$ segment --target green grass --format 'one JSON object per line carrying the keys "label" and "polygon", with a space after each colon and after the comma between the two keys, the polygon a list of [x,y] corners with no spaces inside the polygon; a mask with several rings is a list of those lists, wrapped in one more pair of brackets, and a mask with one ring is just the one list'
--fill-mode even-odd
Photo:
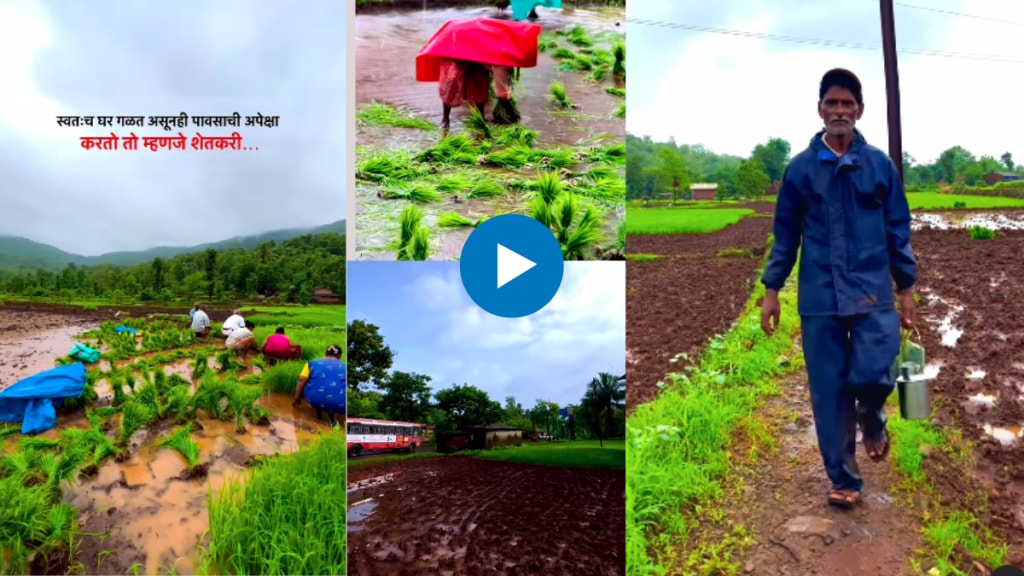
{"label": "green grass", "polygon": [[374,102],[361,111],[357,113],[357,122],[363,124],[415,129],[430,131],[436,130],[437,126],[427,120],[413,116],[409,111],[392,107]]}
{"label": "green grass", "polygon": [[[992,209],[997,208],[1024,208],[1024,199],[990,196],[977,196],[966,194],[943,194],[936,192],[911,192],[906,195],[911,210]],[[958,207],[956,203],[963,203]]]}
{"label": "green grass", "polygon": [[707,209],[703,208],[668,208],[648,209],[628,207],[626,218],[626,235],[657,234],[694,234],[711,233],[738,222],[743,218],[754,213],[753,210],[742,208]]}
{"label": "green grass", "polygon": [[770,338],[761,332],[759,307],[755,304],[765,291],[759,284],[739,320],[731,331],[712,340],[696,367],[664,378],[660,395],[650,403],[638,407],[627,419],[626,475],[627,479],[627,574],[665,574],[679,567],[670,565],[676,548],[686,543],[699,524],[693,513],[721,499],[736,456],[756,458],[756,452],[733,455],[733,439],[744,435],[765,440],[755,413],[765,398],[778,393],[777,377],[799,367],[801,359],[794,354],[793,340],[798,329],[795,294],[788,289],[781,294],[782,310],[781,325],[777,334]]}
{"label": "green grass", "polygon": [[411,454],[393,454],[368,457],[362,457],[354,459],[349,459],[348,464],[349,469],[367,465],[416,459],[433,458],[440,458],[461,457],[465,454],[456,454],[448,455],[436,452],[419,452]]}
{"label": "green grass", "polygon": [[654,254],[638,253],[636,254],[627,254],[625,258],[629,261],[642,262],[652,262],[662,257],[662,256]]}
{"label": "green grass", "polygon": [[346,574],[346,446],[344,432],[334,430],[293,454],[270,458],[265,463],[246,472],[244,477],[227,479],[219,492],[209,494],[210,542],[202,555],[207,573],[248,574]]}
{"label": "green grass", "polygon": [[304,307],[298,306],[277,306],[269,307],[265,306],[247,307],[242,308],[244,317],[254,323],[258,328],[262,326],[298,326],[307,328],[318,327],[337,327],[343,329],[346,325],[346,307],[342,305],[318,305],[312,304]]}
{"label": "green grass", "polygon": [[506,447],[480,452],[476,456],[483,459],[552,466],[586,468],[600,468],[621,469],[625,467],[625,440],[605,440],[603,449],[597,440],[579,440],[573,441],[565,440],[555,443],[525,444],[519,447]]}

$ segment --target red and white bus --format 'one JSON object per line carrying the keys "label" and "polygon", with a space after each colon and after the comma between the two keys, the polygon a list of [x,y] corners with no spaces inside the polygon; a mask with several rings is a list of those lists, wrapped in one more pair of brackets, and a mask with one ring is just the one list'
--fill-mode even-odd
{"label": "red and white bus", "polygon": [[349,457],[357,457],[364,451],[404,450],[411,453],[417,448],[421,447],[424,439],[425,425],[416,423],[358,418],[347,418],[347,448]]}

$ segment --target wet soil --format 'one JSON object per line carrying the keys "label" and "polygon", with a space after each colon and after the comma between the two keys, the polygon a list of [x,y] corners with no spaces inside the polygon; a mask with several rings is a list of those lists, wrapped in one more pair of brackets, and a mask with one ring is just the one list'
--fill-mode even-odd
{"label": "wet soil", "polygon": [[618,575],[625,572],[625,480],[623,470],[583,470],[509,463],[459,456],[366,465],[349,471],[349,484],[392,473],[392,477],[349,493],[350,510],[348,540],[349,575],[380,576],[415,574],[465,575],[570,574]]}
{"label": "wet soil", "polygon": [[[988,495],[988,509],[983,520],[1011,545],[1010,559],[1024,565],[1024,438],[1017,437],[1024,426],[1024,272],[1020,256],[1024,251],[1024,231],[1000,231],[994,240],[970,240],[967,231],[946,232],[923,230],[913,234],[912,242],[919,261],[919,289],[922,297],[917,309],[926,317],[918,326],[928,363],[940,366],[932,391],[938,424],[960,428],[965,437],[977,443],[975,478]],[[964,479],[943,474],[937,463],[926,460],[932,475],[938,477],[939,488],[949,502],[965,504]],[[953,316],[951,327],[962,331],[953,348],[944,346],[938,328],[953,306],[963,306],[962,312]],[[994,397],[994,405],[989,407],[968,400],[975,395]],[[975,371],[984,371],[984,378],[971,378]]]}
{"label": "wet soil", "polygon": [[[257,402],[274,414],[264,427],[247,423],[245,431],[238,431],[234,423],[199,418],[193,438],[199,444],[201,463],[197,470],[188,470],[185,460],[177,452],[154,445],[178,424],[166,422],[138,431],[129,442],[127,456],[119,461],[107,461],[101,468],[89,470],[70,487],[65,487],[65,500],[78,508],[82,535],[74,560],[85,574],[131,574],[135,565],[144,574],[166,573],[171,567],[178,573],[196,573],[197,548],[209,522],[206,510],[208,491],[219,489],[226,477],[241,475],[254,457],[291,452],[326,428],[309,406],[292,407],[290,397],[267,393]],[[77,334],[92,328],[101,320],[110,318],[110,313],[84,312],[79,308],[48,305],[6,306],[0,316],[0,387],[54,366],[54,358],[68,354]],[[68,427],[89,428],[82,409],[58,412],[57,426],[40,436],[56,439],[59,430]],[[97,383],[98,405],[110,404],[110,387],[103,381]],[[164,366],[166,373],[176,372],[188,378],[187,360]],[[36,568],[49,571],[56,568],[59,559],[51,558],[49,567],[41,559]],[[17,443],[18,434],[4,442],[5,450]],[[88,369],[108,369],[110,363],[102,362]],[[134,307],[133,315],[144,314]]]}
{"label": "wet soil", "polygon": [[[708,235],[658,235],[630,236],[627,240],[627,252],[662,255],[654,261],[631,261],[627,263],[627,367],[630,384],[627,388],[627,410],[631,412],[638,405],[652,400],[659,391],[658,383],[668,371],[680,371],[687,362],[670,363],[677,355],[685,353],[694,361],[710,337],[727,330],[743,310],[757,279],[757,270],[763,256],[771,227],[771,218],[745,218],[736,224]],[[719,254],[725,248],[740,249],[737,253]]]}
{"label": "wet soil", "polygon": [[[439,126],[443,114],[436,83],[416,82],[413,78],[414,60],[422,45],[448,20],[477,17],[512,18],[508,9],[503,14],[491,7],[435,9],[409,11],[369,9],[373,14],[361,13],[356,20],[357,81],[356,86],[357,109],[373,101],[406,110]],[[536,147],[570,146],[603,138],[621,142],[625,121],[609,117],[623,100],[604,93],[605,85],[625,88],[623,80],[609,76],[600,83],[588,81],[586,73],[557,71],[558,62],[548,53],[540,53],[537,67],[522,70],[514,94],[522,125],[538,132]],[[398,215],[406,203],[378,198],[379,187],[359,183],[356,188],[357,200],[357,251],[360,259],[394,260],[395,254],[389,247],[397,237]],[[418,205],[429,214],[423,224],[431,228],[433,259],[455,259],[471,229],[445,229],[434,226],[438,215],[452,210],[477,221],[483,216],[523,212],[525,204],[517,194],[505,198],[459,202],[449,199],[429,205]],[[562,10],[542,10],[542,18],[533,22],[549,33],[580,25],[593,34],[606,31],[623,32],[624,9],[596,7],[585,10],[567,7]],[[402,148],[418,151],[435,145],[442,132],[359,125],[356,137],[359,148],[367,151]],[[568,112],[554,111],[547,101],[549,85],[554,79],[564,83],[569,97],[577,107]],[[462,131],[467,112],[461,109],[451,112],[451,135]],[[605,228],[610,234],[624,215],[621,210],[605,214]],[[490,119],[494,100],[485,108],[485,116]],[[523,172],[525,178],[535,178],[535,173]]]}

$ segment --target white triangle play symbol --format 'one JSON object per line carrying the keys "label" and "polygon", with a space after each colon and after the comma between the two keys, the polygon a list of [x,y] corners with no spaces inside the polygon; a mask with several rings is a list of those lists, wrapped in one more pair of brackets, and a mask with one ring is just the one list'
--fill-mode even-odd
{"label": "white triangle play symbol", "polygon": [[498,243],[497,246],[497,288],[501,288],[527,271],[536,266],[536,263],[526,258],[514,251]]}

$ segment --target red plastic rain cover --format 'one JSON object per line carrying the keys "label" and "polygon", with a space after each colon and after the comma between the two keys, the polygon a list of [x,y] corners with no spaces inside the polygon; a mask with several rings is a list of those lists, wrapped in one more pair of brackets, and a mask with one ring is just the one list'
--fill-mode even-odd
{"label": "red plastic rain cover", "polygon": [[440,59],[459,59],[487,64],[523,68],[536,67],[538,55],[538,39],[542,28],[537,25],[513,21],[484,18],[452,20],[445,23],[422,48],[416,58],[416,81],[435,82],[440,78]]}

